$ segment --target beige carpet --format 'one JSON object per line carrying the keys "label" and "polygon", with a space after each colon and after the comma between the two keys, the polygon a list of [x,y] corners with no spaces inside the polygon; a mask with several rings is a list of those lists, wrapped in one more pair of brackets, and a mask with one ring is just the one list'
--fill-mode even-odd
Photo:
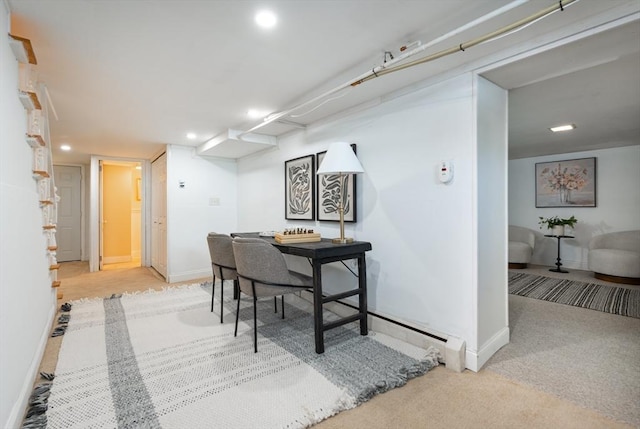
{"label": "beige carpet", "polygon": [[[551,428],[631,428],[632,426],[624,424],[555,396],[489,371],[455,373],[440,366],[423,376],[412,380],[405,386],[378,396],[358,408],[343,412],[314,426],[321,429],[346,428],[386,429],[391,428]],[[160,289],[167,284],[158,275],[148,268],[123,269],[89,274],[85,263],[62,263],[59,277],[62,281],[61,290],[64,296],[60,303],[83,297],[98,297],[126,291]],[[62,337],[54,337],[49,340],[41,367],[41,371],[54,372]],[[203,428],[210,422],[203,422]]]}

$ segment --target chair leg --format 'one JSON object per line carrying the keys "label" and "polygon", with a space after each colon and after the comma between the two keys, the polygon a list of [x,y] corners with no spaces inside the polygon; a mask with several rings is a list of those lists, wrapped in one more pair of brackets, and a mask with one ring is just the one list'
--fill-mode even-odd
{"label": "chair leg", "polygon": [[235,300],[239,299],[240,294],[239,285],[239,281],[240,280],[236,279],[234,281],[234,293],[233,297]]}
{"label": "chair leg", "polygon": [[214,306],[215,284],[216,278],[214,274],[213,278],[212,287],[212,293],[211,308],[211,312],[213,312]]}
{"label": "chair leg", "polygon": [[253,304],[254,330],[254,353],[257,353],[257,307],[256,309],[257,303],[257,299],[254,292],[253,300]]}
{"label": "chair leg", "polygon": [[274,313],[277,313],[277,298],[278,297],[274,296]]}
{"label": "chair leg", "polygon": [[281,298],[282,315],[282,319],[286,318],[285,317],[284,300],[284,295],[282,295]]}
{"label": "chair leg", "polygon": [[220,295],[221,293],[220,302],[220,322],[222,325],[223,321],[223,300],[224,282],[224,278],[225,277],[221,276],[221,280]]}
{"label": "chair leg", "polygon": [[237,335],[238,325],[239,314],[240,306],[240,297],[238,296],[237,302],[236,315],[235,322],[235,326],[234,337],[238,336]]}

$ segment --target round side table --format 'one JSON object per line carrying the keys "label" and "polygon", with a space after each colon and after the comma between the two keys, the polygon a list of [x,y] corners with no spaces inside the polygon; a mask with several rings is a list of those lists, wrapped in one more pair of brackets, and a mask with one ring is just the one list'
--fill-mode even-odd
{"label": "round side table", "polygon": [[556,268],[549,269],[549,271],[561,273],[568,273],[569,271],[561,269],[562,263],[561,264],[560,247],[560,243],[562,238],[575,238],[574,236],[562,235],[545,235],[545,237],[550,237],[557,238],[557,257]]}

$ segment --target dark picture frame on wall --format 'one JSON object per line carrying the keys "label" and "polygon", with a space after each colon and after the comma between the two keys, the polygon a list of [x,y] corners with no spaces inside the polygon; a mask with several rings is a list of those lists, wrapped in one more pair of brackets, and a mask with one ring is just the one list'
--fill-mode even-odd
{"label": "dark picture frame on wall", "polygon": [[315,158],[313,154],[285,161],[284,165],[285,173],[285,219],[294,220],[315,220],[315,206],[314,202],[315,188]]}
{"label": "dark picture frame on wall", "polygon": [[[346,193],[342,197],[344,212],[344,222],[357,222],[356,197],[356,174],[348,174],[342,176],[342,182],[340,182],[340,175],[336,174],[334,175],[319,175],[317,186],[317,199],[316,203],[317,211],[317,219],[320,221],[332,221],[339,222],[340,218],[338,207],[339,207],[339,197],[341,194],[341,189],[346,189]],[[317,167],[320,166],[326,152],[325,150],[316,154]],[[355,154],[356,152],[356,144],[350,144]]]}
{"label": "dark picture frame on wall", "polygon": [[535,164],[535,191],[537,208],[556,207],[596,207],[596,157],[578,159],[560,160]]}

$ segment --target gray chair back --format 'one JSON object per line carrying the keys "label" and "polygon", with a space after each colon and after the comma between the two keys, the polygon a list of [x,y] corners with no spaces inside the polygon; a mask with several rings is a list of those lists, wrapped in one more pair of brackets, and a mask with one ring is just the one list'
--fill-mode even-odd
{"label": "gray chair back", "polygon": [[[291,284],[291,277],[283,255],[278,249],[269,243],[261,239],[255,238],[235,238],[233,241],[233,248],[236,261],[236,267],[237,271],[240,276],[240,290],[249,295],[253,295],[250,282],[245,277],[268,283],[277,284]],[[284,290],[275,294],[281,294],[286,292]],[[264,295],[258,292],[257,295]]]}
{"label": "gray chair back", "polygon": [[233,280],[237,279],[236,266],[232,243],[233,239],[229,235],[214,233],[213,232],[208,234],[207,239],[212,265],[213,273],[216,277],[223,278],[226,280]]}

